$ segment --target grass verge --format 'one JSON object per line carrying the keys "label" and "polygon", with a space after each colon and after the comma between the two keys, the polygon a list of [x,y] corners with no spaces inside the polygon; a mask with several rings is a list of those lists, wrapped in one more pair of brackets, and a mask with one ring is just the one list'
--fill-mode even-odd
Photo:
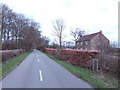
{"label": "grass verge", "polygon": [[0,80],[3,78],[10,72],[19,64],[33,51],[29,51],[31,52],[27,52],[15,57],[8,60],[1,65],[0,66]]}
{"label": "grass verge", "polygon": [[68,63],[64,61],[62,61],[58,59],[54,56],[50,54],[43,52],[43,53],[53,60],[60,64],[61,65],[69,71],[75,75],[79,78],[80,78],[88,82],[92,87],[97,88],[118,88],[118,80],[112,77],[105,75],[99,73],[93,72],[92,71],[77,67],[73,66],[73,65]]}

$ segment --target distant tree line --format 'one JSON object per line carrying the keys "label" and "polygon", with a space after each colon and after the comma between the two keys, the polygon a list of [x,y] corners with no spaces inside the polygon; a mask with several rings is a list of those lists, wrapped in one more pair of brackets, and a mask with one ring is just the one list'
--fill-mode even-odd
{"label": "distant tree line", "polygon": [[12,11],[7,5],[3,4],[1,4],[2,6],[2,22],[1,33],[2,45],[2,49],[4,50],[9,49],[7,50],[12,49],[12,50],[15,49],[26,49],[24,50],[28,51],[34,48],[41,49],[42,49],[47,46],[48,46],[49,40],[47,37],[41,35],[41,31],[39,30],[40,28],[40,24],[36,22],[31,19],[27,18],[23,15]]}

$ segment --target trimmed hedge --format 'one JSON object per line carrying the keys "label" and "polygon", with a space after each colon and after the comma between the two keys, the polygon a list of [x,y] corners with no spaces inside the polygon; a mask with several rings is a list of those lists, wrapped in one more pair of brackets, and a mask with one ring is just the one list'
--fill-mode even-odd
{"label": "trimmed hedge", "polygon": [[5,61],[11,58],[19,55],[25,52],[26,51],[22,49],[19,49],[15,50],[6,50],[0,51],[0,54],[2,54],[2,61]]}
{"label": "trimmed hedge", "polygon": [[59,50],[50,48],[46,48],[45,51],[46,52],[56,56],[60,59],[70,63],[74,65],[75,65],[85,68],[90,68],[91,65],[90,62],[91,59],[95,58],[95,55],[99,53],[98,51],[94,50],[84,50],[70,49],[63,49]]}

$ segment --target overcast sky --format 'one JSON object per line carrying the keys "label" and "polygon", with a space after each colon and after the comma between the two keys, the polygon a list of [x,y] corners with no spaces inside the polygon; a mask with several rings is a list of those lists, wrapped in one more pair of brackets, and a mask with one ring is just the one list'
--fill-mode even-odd
{"label": "overcast sky", "polygon": [[103,34],[111,41],[118,41],[118,1],[120,1],[120,0],[1,0],[0,2],[7,4],[13,11],[24,14],[25,16],[33,19],[41,24],[41,26],[42,34],[48,37],[53,41],[55,37],[53,35],[54,27],[53,29],[52,20],[53,22],[56,18],[60,18],[64,19],[66,26],[65,32],[64,33],[66,36],[65,40],[70,41],[72,37],[70,35],[70,28],[72,27],[74,28],[79,27],[84,30],[85,30],[87,34],[98,32],[101,30],[102,30]]}

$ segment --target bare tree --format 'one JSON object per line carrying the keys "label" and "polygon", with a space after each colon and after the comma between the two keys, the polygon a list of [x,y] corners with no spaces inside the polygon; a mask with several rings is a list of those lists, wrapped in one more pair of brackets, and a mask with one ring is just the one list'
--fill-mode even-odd
{"label": "bare tree", "polygon": [[10,39],[10,35],[12,28],[11,30],[12,24],[12,10],[7,7],[6,5],[2,5],[2,31],[1,31],[3,39],[7,41]]}
{"label": "bare tree", "polygon": [[113,42],[110,43],[110,46],[113,48],[118,48],[118,42],[113,41]]}
{"label": "bare tree", "polygon": [[62,48],[63,34],[63,30],[64,30],[66,26],[63,19],[56,19],[53,23],[53,24],[55,31],[54,30],[55,35],[58,39],[59,44],[59,48]]}
{"label": "bare tree", "polygon": [[84,35],[85,31],[84,31],[79,28],[77,28],[73,29],[72,27],[71,34],[72,35],[74,39],[73,40],[75,41],[75,45],[76,45],[76,41],[80,39],[80,37]]}

